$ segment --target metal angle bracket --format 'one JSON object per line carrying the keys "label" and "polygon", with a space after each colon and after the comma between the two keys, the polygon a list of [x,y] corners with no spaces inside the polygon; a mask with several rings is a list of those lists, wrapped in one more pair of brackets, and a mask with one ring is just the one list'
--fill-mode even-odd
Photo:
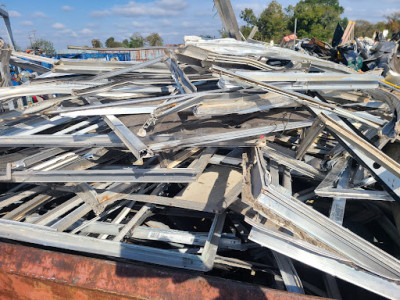
{"label": "metal angle bracket", "polygon": [[104,115],[104,120],[107,124],[122,141],[138,160],[140,160],[144,157],[149,157],[153,156],[153,152],[132,132],[116,117],[113,115]]}

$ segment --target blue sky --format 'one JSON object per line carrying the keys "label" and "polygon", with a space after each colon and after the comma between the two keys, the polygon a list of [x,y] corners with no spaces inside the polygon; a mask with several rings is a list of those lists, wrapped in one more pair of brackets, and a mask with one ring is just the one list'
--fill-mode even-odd
{"label": "blue sky", "polygon": [[[35,29],[37,38],[45,38],[52,41],[57,49],[64,49],[69,45],[90,45],[91,39],[98,38],[103,42],[111,36],[120,41],[128,37],[134,32],[139,32],[144,36],[157,31],[163,38],[165,43],[183,43],[183,35],[192,35],[209,34],[219,36],[218,31],[222,26],[218,15],[211,0],[196,1],[192,0],[118,0],[114,1],[100,0],[93,1],[85,0],[52,1],[38,0],[2,0],[2,4],[6,5],[11,17],[11,23],[17,44],[24,49],[29,45],[28,35]],[[378,1],[364,0],[340,0],[340,4],[346,9],[343,16],[347,16],[350,20],[365,19],[374,23],[383,20],[385,15],[400,9],[400,0],[382,0]],[[270,1],[262,0],[230,0],[237,16],[246,7],[253,8],[256,13],[260,13]],[[285,8],[290,4],[294,5],[297,1],[293,0],[278,0]],[[5,27],[2,21],[0,27],[0,35],[6,37]]]}

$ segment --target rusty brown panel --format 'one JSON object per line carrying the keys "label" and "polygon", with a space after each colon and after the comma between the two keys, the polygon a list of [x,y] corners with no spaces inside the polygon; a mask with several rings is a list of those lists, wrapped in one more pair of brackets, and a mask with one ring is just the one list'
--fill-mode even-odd
{"label": "rusty brown panel", "polygon": [[135,51],[133,52],[135,59],[136,60],[140,60],[140,52],[139,51]]}
{"label": "rusty brown panel", "polygon": [[124,298],[157,299],[229,299],[236,300],[250,299],[254,300],[261,299],[277,300],[286,299],[309,299],[309,296],[301,295],[277,290],[269,289],[254,285],[225,279],[203,276],[199,273],[153,266],[91,258],[19,245],[0,242],[0,299],[26,299],[27,293],[33,293],[27,299],[113,299],[116,294],[120,300]]}
{"label": "rusty brown panel", "polygon": [[164,49],[141,49],[137,50],[134,50],[130,51],[131,55],[131,60],[138,61],[145,61],[149,60],[154,59],[163,55],[164,55]]}
{"label": "rusty brown panel", "polygon": [[24,300],[28,299],[33,300],[45,300],[50,299],[57,300],[68,299],[87,300],[96,299],[119,300],[125,300],[140,299],[136,297],[126,297],[108,292],[86,289],[70,285],[49,280],[44,280],[39,278],[20,276],[12,274],[0,272],[0,299],[5,300]]}

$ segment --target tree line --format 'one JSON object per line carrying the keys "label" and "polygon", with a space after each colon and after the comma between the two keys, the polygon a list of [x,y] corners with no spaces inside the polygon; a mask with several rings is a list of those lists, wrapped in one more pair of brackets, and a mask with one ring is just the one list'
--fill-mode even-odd
{"label": "tree line", "polygon": [[[144,37],[139,33],[135,31],[129,39],[125,39],[121,42],[116,41],[114,37],[110,37],[104,42],[105,47],[110,48],[135,48],[147,46],[163,46],[163,40],[158,33],[152,33],[146,37]],[[103,48],[103,43],[98,39],[93,39],[91,42],[93,48]]]}
{"label": "tree line", "polygon": [[[310,37],[315,37],[324,41],[330,41],[338,23],[344,28],[347,26],[348,21],[347,17],[341,19],[340,15],[344,12],[344,8],[339,4],[339,0],[301,0],[295,5],[290,5],[285,9],[276,0],[272,0],[258,17],[251,8],[245,8],[239,16],[247,23],[239,29],[247,39],[254,25],[258,27],[258,31],[254,37],[255,40],[268,41],[272,40],[278,44],[284,36],[294,32],[295,20],[297,18],[297,35],[299,38]],[[367,36],[371,37],[374,32],[378,30],[388,29],[391,34],[400,31],[400,11],[385,16],[386,21],[373,24],[365,20],[356,20],[355,32],[355,36]]]}
{"label": "tree line", "polygon": [[[110,48],[135,48],[149,46],[163,46],[163,40],[158,33],[152,33],[145,38],[139,33],[135,32],[129,39],[125,39],[121,42],[116,41],[114,37],[109,37],[105,42],[105,47]],[[46,39],[40,38],[30,45],[27,49],[31,49],[38,53],[43,54],[50,56],[54,54],[55,52],[54,46],[52,42]],[[93,39],[91,42],[93,48],[103,48],[103,43],[98,39]]]}

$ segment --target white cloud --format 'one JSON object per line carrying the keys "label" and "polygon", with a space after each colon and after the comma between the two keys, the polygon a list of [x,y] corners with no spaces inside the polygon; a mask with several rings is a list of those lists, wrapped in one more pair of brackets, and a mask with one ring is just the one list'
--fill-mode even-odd
{"label": "white cloud", "polygon": [[96,10],[98,11],[94,11],[90,12],[90,16],[95,18],[99,18],[111,15],[111,12],[107,10]]}
{"label": "white cloud", "polygon": [[266,1],[266,3],[250,2],[244,2],[242,3],[236,3],[238,4],[234,5],[234,9],[237,14],[241,14],[239,13],[246,8],[250,8],[253,9],[253,10],[256,15],[259,15],[267,6],[268,5]]}
{"label": "white cloud", "polygon": [[130,23],[136,28],[144,28],[149,27],[153,24],[147,22],[143,22],[133,21]]}
{"label": "white cloud", "polygon": [[94,33],[91,29],[87,28],[82,29],[80,32],[82,35],[92,35]]}
{"label": "white cloud", "polygon": [[65,27],[65,25],[60,23],[54,23],[52,26],[52,28],[57,29],[64,29]]}
{"label": "white cloud", "polygon": [[32,21],[26,20],[24,21],[23,22],[22,20],[21,25],[28,26],[33,26],[34,23]]}
{"label": "white cloud", "polygon": [[151,16],[176,16],[180,15],[182,10],[186,8],[188,4],[182,0],[161,0],[157,1],[149,2],[144,4],[140,3],[136,3],[135,1],[131,1],[124,5],[117,5],[113,7],[112,12],[115,14],[128,17]]}
{"label": "white cloud", "polygon": [[[212,15],[212,11],[210,14],[210,11],[208,10],[203,10],[201,11],[197,11],[195,14],[196,17],[210,17],[210,15]],[[215,12],[214,13],[215,15]]]}
{"label": "white cloud", "polygon": [[17,11],[13,10],[9,10],[11,11],[8,11],[9,16],[11,17],[18,18],[16,17],[20,17],[23,15]]}
{"label": "white cloud", "polygon": [[185,21],[182,22],[182,27],[186,28],[190,28],[196,25],[193,24],[193,23]]}
{"label": "white cloud", "polygon": [[97,23],[87,23],[86,27],[90,28],[94,28],[99,27],[99,24]]}
{"label": "white cloud", "polygon": [[163,8],[167,9],[171,9],[171,8],[179,10],[181,10],[187,7],[188,5],[185,1],[181,0],[157,0],[159,1],[155,1],[155,4]]}
{"label": "white cloud", "polygon": [[95,18],[99,18],[112,15],[118,15],[128,17],[151,16],[178,16],[184,8],[185,9],[189,4],[183,0],[154,0],[149,2],[143,3],[139,3],[132,1],[122,5],[114,5],[111,9],[101,10],[97,10],[90,12],[90,16]]}
{"label": "white cloud", "polygon": [[40,11],[37,11],[33,13],[32,16],[32,17],[43,18],[47,17],[48,16],[44,13]]}
{"label": "white cloud", "polygon": [[182,36],[182,33],[180,32],[169,32],[161,34],[163,35],[167,35],[178,36]]}
{"label": "white cloud", "polygon": [[398,12],[398,9],[392,8],[387,8],[383,10],[383,9],[378,10],[378,14],[381,16],[391,15],[392,14]]}
{"label": "white cloud", "polygon": [[159,23],[164,26],[168,26],[172,24],[172,22],[170,20],[166,19],[161,19]]}
{"label": "white cloud", "polygon": [[78,37],[78,34],[74,31],[68,28],[66,28],[60,31],[58,31],[56,35],[58,36],[62,36],[75,37],[73,38]]}
{"label": "white cloud", "polygon": [[64,11],[70,11],[74,10],[74,8],[70,6],[66,5],[65,5],[60,8]]}

